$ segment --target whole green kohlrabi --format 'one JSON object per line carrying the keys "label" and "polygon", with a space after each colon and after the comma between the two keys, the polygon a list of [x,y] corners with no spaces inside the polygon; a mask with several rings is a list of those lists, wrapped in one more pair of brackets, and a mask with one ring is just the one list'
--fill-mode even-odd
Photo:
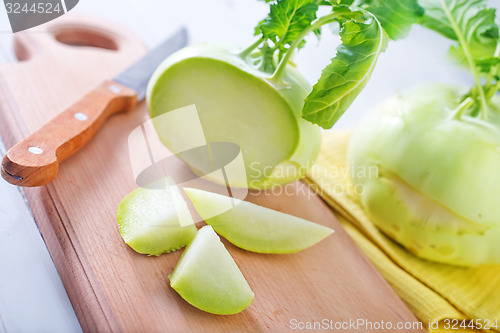
{"label": "whole green kohlrabi", "polygon": [[378,173],[354,173],[353,182],[363,186],[361,201],[366,212],[382,231],[417,255],[429,260],[458,265],[471,265],[500,263],[500,98],[493,98],[489,104],[491,118],[483,120],[468,116],[455,117],[455,112],[466,91],[454,86],[433,84],[420,87],[406,94],[393,97],[378,107],[375,112],[363,121],[352,137],[348,154],[348,165],[355,169],[377,167]]}
{"label": "whole green kohlrabi", "polygon": [[357,129],[350,144],[348,158],[351,167],[378,167],[378,175],[371,174],[364,178],[361,173],[352,177],[354,183],[363,185],[364,190],[361,196],[362,205],[375,224],[392,238],[420,257],[439,262],[466,266],[500,263],[500,99],[495,95],[500,87],[500,78],[497,74],[500,62],[500,46],[499,29],[495,22],[495,10],[487,8],[485,0],[418,0],[425,12],[418,23],[454,41],[451,53],[458,54],[473,75],[475,86],[468,91],[458,87],[435,84],[421,87],[403,95],[394,97],[384,103]]}

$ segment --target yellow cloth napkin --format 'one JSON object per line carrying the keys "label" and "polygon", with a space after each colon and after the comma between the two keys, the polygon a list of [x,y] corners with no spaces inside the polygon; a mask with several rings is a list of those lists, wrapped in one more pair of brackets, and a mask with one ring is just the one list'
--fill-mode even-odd
{"label": "yellow cloth napkin", "polygon": [[471,329],[460,327],[469,324],[471,320],[484,325],[490,323],[485,331],[500,331],[500,265],[475,268],[465,268],[435,263],[418,258],[388,238],[376,228],[365,214],[352,186],[349,182],[346,165],[346,152],[351,132],[325,132],[320,156],[306,179],[310,184],[332,208],[348,233],[420,320],[421,320],[430,332],[440,332],[475,331]]}

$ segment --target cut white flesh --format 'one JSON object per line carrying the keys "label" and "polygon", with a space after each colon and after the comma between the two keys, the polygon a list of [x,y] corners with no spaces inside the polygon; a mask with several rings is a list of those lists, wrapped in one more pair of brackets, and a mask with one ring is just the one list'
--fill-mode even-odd
{"label": "cut white flesh", "polygon": [[[161,121],[161,116],[174,110],[192,105],[196,106],[206,143],[211,144],[224,142],[236,144],[240,149],[243,157],[245,170],[244,177],[235,177],[231,182],[232,186],[254,188],[266,188],[273,185],[286,183],[303,177],[316,158],[320,147],[320,132],[318,127],[302,119],[300,115],[304,99],[311,89],[306,80],[291,67],[287,72],[287,84],[283,87],[275,87],[268,79],[268,75],[258,71],[229,49],[212,45],[199,45],[186,48],[177,52],[165,60],[154,73],[148,85],[147,100],[151,116],[161,142],[176,154],[182,153],[187,144],[191,148],[199,146],[198,140],[200,133],[195,133],[198,127],[185,129],[179,136]],[[186,161],[195,171],[204,169],[192,161]],[[190,123],[176,124],[184,129]],[[213,181],[220,182],[217,177]]]}
{"label": "cut white flesh", "polygon": [[224,315],[239,313],[249,306],[253,302],[254,294],[238,267],[216,234],[210,226],[205,226],[199,230],[191,244],[187,247],[169,278],[171,287],[175,290],[190,304],[200,309],[210,313]]}
{"label": "cut white flesh", "polygon": [[[232,142],[240,146],[245,162],[258,161],[258,163],[244,165],[252,173],[248,174],[256,181],[263,179],[265,170],[289,159],[297,145],[299,133],[295,118],[286,102],[275,90],[245,72],[216,60],[193,58],[181,62],[170,68],[167,75],[163,76],[156,84],[157,88],[150,105],[153,121],[155,116],[187,105],[196,104],[207,142]],[[175,152],[180,152],[176,145],[184,145],[186,138],[177,138],[158,128],[158,133],[161,140],[168,148]]]}
{"label": "cut white flesh", "polygon": [[197,211],[207,224],[211,225],[217,233],[224,237],[233,244],[248,251],[263,253],[294,253],[314,245],[334,232],[331,228],[290,215],[237,199],[214,193],[192,188],[184,188],[193,203]]}
{"label": "cut white flesh", "polygon": [[138,188],[125,197],[120,204],[117,213],[117,217],[120,233],[124,240],[131,248],[140,253],[156,256],[176,250],[185,246],[193,239],[197,231],[186,204],[176,186],[168,186],[166,179],[158,181],[164,184],[155,189],[147,188]]}

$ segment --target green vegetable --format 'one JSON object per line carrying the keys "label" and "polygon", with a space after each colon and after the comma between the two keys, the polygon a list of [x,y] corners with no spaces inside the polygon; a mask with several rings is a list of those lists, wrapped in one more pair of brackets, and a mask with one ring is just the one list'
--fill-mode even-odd
{"label": "green vegetable", "polygon": [[[426,14],[421,20],[422,24],[459,43],[453,48],[462,53],[475,79],[475,86],[469,91],[460,87],[436,84],[424,86],[402,95],[395,96],[383,104],[359,126],[352,138],[349,148],[348,165],[356,170],[377,167],[378,175],[354,173],[352,181],[364,189],[360,198],[365,210],[377,226],[389,236],[422,258],[444,263],[468,266],[500,263],[500,206],[497,201],[500,195],[500,99],[495,94],[500,86],[499,79],[496,75],[498,62],[481,60],[476,57],[476,51],[498,52],[498,48],[483,42],[485,37],[498,43],[498,28],[494,23],[493,11],[485,8],[485,1],[421,0],[420,4],[425,8]],[[487,72],[485,80],[481,82],[481,74]],[[492,58],[499,55],[486,54]]]}
{"label": "green vegetable", "polygon": [[154,188],[138,188],[126,196],[121,202],[117,211],[117,218],[120,233],[126,243],[133,249],[139,253],[158,256],[186,246],[194,237],[197,231],[187,207],[176,186],[170,186],[166,178],[155,182]]}
{"label": "green vegetable", "polygon": [[[370,76],[379,55],[386,45],[386,35],[377,17],[383,21],[391,38],[400,38],[406,34],[410,25],[421,15],[421,9],[414,0],[403,2],[392,0],[362,1],[331,4],[327,1],[303,0],[268,1],[270,8],[269,15],[257,25],[256,32],[260,39],[243,51],[236,48],[207,44],[194,46],[183,49],[168,58],[155,72],[148,87],[147,100],[156,129],[162,142],[177,155],[182,152],[181,147],[196,146],[199,135],[188,132],[180,135],[156,118],[175,109],[194,104],[199,114],[206,141],[210,144],[214,142],[230,142],[239,145],[245,163],[246,175],[234,181],[238,186],[258,189],[286,183],[304,176],[319,152],[320,138],[318,125],[328,129],[341,116],[364,87]],[[312,88],[291,62],[294,52],[305,45],[305,37],[312,32],[319,36],[323,25],[332,23],[339,24],[342,43],[337,50],[337,55],[324,70],[317,84]],[[332,11],[318,18],[318,9],[321,5],[329,7]],[[192,161],[187,161],[194,170],[203,170],[201,166]]]}
{"label": "green vegetable", "polygon": [[498,27],[495,22],[495,10],[490,8],[486,8],[486,1],[482,0],[419,0],[420,4],[425,8],[425,14],[421,19],[421,24],[426,27],[435,31],[452,40],[459,42],[459,45],[452,47],[452,53],[462,59],[466,65],[473,67],[470,61],[483,58],[492,57],[494,54],[498,44],[499,32]]}
{"label": "green vegetable", "polygon": [[221,315],[227,315],[241,312],[253,302],[254,294],[238,267],[216,234],[210,226],[204,226],[197,233],[191,244],[187,247],[169,278],[171,287],[175,290],[190,304],[204,311]]}
{"label": "green vegetable", "polygon": [[416,1],[398,0],[388,0],[384,1],[374,0],[354,0],[354,5],[360,6],[377,17],[388,36],[393,40],[396,40],[407,36],[410,30],[411,25],[416,22],[423,15],[424,11]]}
{"label": "green vegetable", "polygon": [[[457,46],[453,47],[453,50],[460,55],[473,74],[476,85],[471,92],[474,101],[478,104],[475,108],[479,110],[483,119],[487,116],[488,111],[487,99],[497,91],[497,87],[491,87],[493,77],[496,73],[498,68],[496,62],[490,62],[492,68],[487,68],[484,63],[479,68],[476,63],[478,59],[492,57],[498,58],[500,54],[500,47],[498,47],[499,37],[499,29],[495,22],[495,10],[486,8],[486,0],[420,0],[421,4],[427,13],[421,18],[421,24],[439,33],[448,38],[458,42]],[[480,80],[480,71],[487,71],[492,70],[485,87],[482,86]]]}
{"label": "green vegetable", "polygon": [[[232,142],[239,146],[244,158],[246,174],[245,178],[233,180],[233,186],[256,188],[267,187],[271,184],[286,183],[303,176],[306,171],[306,167],[314,161],[319,151],[320,139],[319,129],[299,117],[300,109],[292,109],[290,105],[297,105],[305,96],[310,88],[301,75],[290,66],[284,79],[290,85],[279,90],[267,81],[265,75],[247,63],[230,49],[222,46],[207,44],[185,48],[167,59],[157,70],[151,79],[148,92],[148,101],[151,115],[161,141],[173,152],[182,153],[182,147],[196,146],[200,134],[187,132],[176,134],[160,121],[162,113],[195,103],[207,143]],[[190,162],[193,169],[204,170],[203,166]]]}
{"label": "green vegetable", "polygon": [[332,229],[297,217],[233,198],[193,188],[184,188],[193,203],[197,211],[207,224],[211,225],[217,233],[221,235],[233,244],[248,251],[263,253],[292,253],[300,251],[317,243],[333,233]]}
{"label": "green vegetable", "polygon": [[353,20],[345,22],[340,33],[343,43],[337,50],[337,56],[332,59],[332,63],[324,69],[318,82],[311,93],[306,97],[303,112],[304,118],[325,128],[332,127],[354,100],[368,82],[379,55],[385,47],[385,41],[381,25],[375,18],[366,23]]}

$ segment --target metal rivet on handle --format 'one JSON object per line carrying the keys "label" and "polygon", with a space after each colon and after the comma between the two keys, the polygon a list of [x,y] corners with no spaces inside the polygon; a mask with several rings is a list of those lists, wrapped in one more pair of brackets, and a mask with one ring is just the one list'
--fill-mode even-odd
{"label": "metal rivet on handle", "polygon": [[75,113],[74,116],[77,120],[84,121],[88,119],[88,118],[85,114],[81,113]]}
{"label": "metal rivet on handle", "polygon": [[120,87],[119,87],[115,85],[110,85],[109,88],[109,90],[115,93],[119,93],[121,91]]}
{"label": "metal rivet on handle", "polygon": [[33,154],[41,154],[43,153],[43,149],[42,149],[38,147],[32,146],[28,148],[28,151]]}

